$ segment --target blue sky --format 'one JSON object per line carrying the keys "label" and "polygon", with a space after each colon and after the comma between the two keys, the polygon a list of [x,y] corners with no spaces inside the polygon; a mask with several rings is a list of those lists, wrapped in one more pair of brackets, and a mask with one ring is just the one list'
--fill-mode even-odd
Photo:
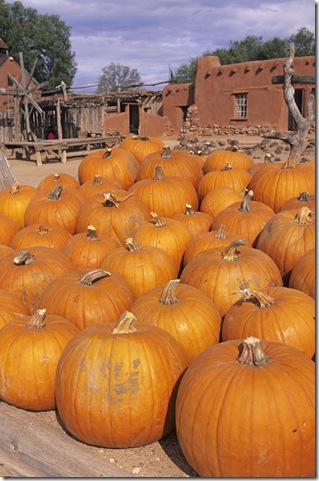
{"label": "blue sky", "polygon": [[[57,14],[71,29],[71,42],[77,64],[77,73],[72,86],[79,87],[97,84],[103,68],[114,62],[137,69],[145,85],[168,80],[169,66],[174,71],[181,65],[209,50],[229,47],[231,41],[242,40],[248,35],[261,36],[264,41],[275,37],[286,38],[295,33],[302,27],[307,27],[310,31],[315,32],[315,2],[311,0],[271,0],[259,2],[252,0],[160,0],[21,0],[23,6],[35,8],[39,14]],[[90,89],[81,89],[81,91],[95,91],[96,87]],[[163,85],[155,88],[161,90]],[[6,0],[6,4],[14,1]]]}

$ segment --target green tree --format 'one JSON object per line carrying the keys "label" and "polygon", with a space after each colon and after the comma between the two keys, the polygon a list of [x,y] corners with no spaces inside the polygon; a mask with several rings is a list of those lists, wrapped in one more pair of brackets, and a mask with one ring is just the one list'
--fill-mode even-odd
{"label": "green tree", "polygon": [[298,34],[293,35],[287,40],[287,44],[294,43],[295,45],[295,56],[304,56],[315,55],[315,35],[311,32],[305,27],[303,27],[296,33]]}
{"label": "green tree", "polygon": [[97,93],[110,92],[118,92],[122,91],[129,90],[140,87],[142,84],[141,80],[140,75],[136,69],[132,69],[128,66],[124,66],[118,63],[111,62],[108,66],[102,68],[102,75],[98,77],[98,82]]}
{"label": "green tree", "polygon": [[53,89],[63,81],[70,87],[77,70],[77,65],[75,61],[75,54],[71,50],[71,44],[70,39],[71,29],[62,21],[58,15],[38,14],[36,9],[24,7],[20,0],[10,4],[6,4],[4,0],[0,0],[0,28],[1,36],[8,46],[10,55],[19,63],[19,53],[22,52],[25,68],[30,72],[37,57],[37,62],[34,74],[35,79],[40,83],[48,80],[47,90]]}
{"label": "green tree", "polygon": [[271,40],[265,42],[260,46],[259,51],[257,55],[256,60],[264,60],[276,58],[286,58],[289,52],[287,48],[286,41],[277,37],[276,37]]}
{"label": "green tree", "polygon": [[177,68],[177,69],[174,73],[173,78],[174,82],[179,84],[184,83],[193,83],[195,80],[197,69],[197,58],[191,58],[188,63],[183,64]]}

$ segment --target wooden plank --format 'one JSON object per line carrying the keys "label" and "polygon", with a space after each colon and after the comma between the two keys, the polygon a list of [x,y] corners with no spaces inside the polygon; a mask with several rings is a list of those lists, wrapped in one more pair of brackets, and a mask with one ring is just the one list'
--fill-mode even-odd
{"label": "wooden plank", "polygon": [[[292,75],[291,79],[291,83],[294,84],[315,84],[315,76],[309,75]],[[272,84],[283,84],[284,82],[284,75],[279,75],[277,76],[273,76],[272,79]]]}
{"label": "wooden plank", "polygon": [[0,472],[8,473],[12,477],[97,477],[130,477],[131,475],[124,470],[114,466],[106,460],[96,454],[90,449],[64,432],[60,425],[52,426],[36,417],[34,413],[13,407],[4,402],[0,402]]}

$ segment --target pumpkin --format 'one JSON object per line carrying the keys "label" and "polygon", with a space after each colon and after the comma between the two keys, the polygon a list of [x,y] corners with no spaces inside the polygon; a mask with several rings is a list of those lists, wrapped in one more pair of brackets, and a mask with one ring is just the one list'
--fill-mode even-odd
{"label": "pumpkin", "polygon": [[54,248],[62,252],[67,241],[71,238],[71,234],[65,228],[60,225],[40,224],[32,224],[20,230],[12,239],[9,246],[17,250],[22,249],[26,249],[33,246],[41,246]]}
{"label": "pumpkin", "polygon": [[108,191],[102,194],[97,194],[86,200],[78,214],[76,224],[76,233],[87,232],[87,225],[94,225],[100,234],[105,234],[125,246],[126,238],[131,237],[134,231],[149,218],[149,211],[144,202],[143,202],[133,194],[122,190]]}
{"label": "pumpkin", "polygon": [[120,275],[128,281],[136,298],[148,290],[163,284],[177,276],[177,267],[172,257],[164,250],[158,247],[152,246],[141,246],[132,238],[126,239],[126,247],[120,247],[113,250],[106,254],[101,260],[99,266],[100,268]]}
{"label": "pumpkin", "polygon": [[316,285],[315,287],[316,279],[316,252],[314,247],[308,251],[300,258],[292,269],[289,281],[289,288],[297,289],[307,294],[314,299],[316,298]]}
{"label": "pumpkin", "polygon": [[145,157],[155,152],[160,151],[165,146],[162,140],[156,137],[140,135],[132,135],[120,141],[119,148],[127,150],[133,154],[139,164],[143,161]]}
{"label": "pumpkin", "polygon": [[19,182],[15,182],[11,187],[8,187],[0,191],[0,213],[4,214],[14,220],[20,229],[24,227],[24,215],[27,207],[33,197],[37,194],[37,190],[35,187],[28,185],[20,185]]}
{"label": "pumpkin", "polygon": [[141,446],[156,442],[171,432],[175,426],[175,400],[179,382],[182,374],[186,367],[186,360],[182,348],[172,336],[162,329],[153,326],[142,324],[129,312],[125,311],[116,323],[95,324],[82,331],[71,340],[61,356],[57,369],[55,388],[56,403],[61,420],[71,434],[80,440],[91,445],[113,448],[124,448]]}
{"label": "pumpkin", "polygon": [[218,229],[196,235],[188,244],[184,253],[183,260],[183,268],[198,254],[203,251],[207,250],[211,248],[222,246],[227,246],[233,241],[238,240],[238,235],[234,233],[225,230],[226,225],[220,225]]}
{"label": "pumpkin", "polygon": [[280,272],[277,266],[271,257],[259,250],[251,247],[247,247],[245,239],[239,239],[232,242],[226,247],[222,246],[209,249],[198,254],[191,260],[183,270],[180,276],[180,281],[193,286],[201,290],[210,297],[216,306],[222,318],[234,302],[236,302],[240,296],[238,289],[242,288],[257,289],[261,289],[282,284],[282,280]]}
{"label": "pumpkin", "polygon": [[165,177],[182,177],[192,183],[195,189],[196,188],[199,180],[203,175],[201,166],[191,154],[184,150],[171,149],[169,146],[164,146],[161,152],[155,152],[146,156],[140,165],[137,174],[136,181],[151,178],[153,177],[155,168],[159,166],[162,170]]}
{"label": "pumpkin", "polygon": [[34,411],[43,411],[55,409],[54,385],[57,365],[63,350],[78,331],[72,323],[60,317],[47,315],[45,309],[41,309],[30,315],[24,315],[9,322],[0,330],[0,396],[2,400],[19,408]]}
{"label": "pumpkin", "polygon": [[0,244],[9,246],[12,239],[20,230],[20,228],[16,222],[10,217],[4,214],[0,213],[0,223],[1,227],[0,232]]}
{"label": "pumpkin", "polygon": [[117,180],[110,178],[104,177],[100,175],[96,174],[93,179],[89,179],[80,186],[79,190],[83,195],[87,199],[98,193],[100,193],[114,189],[121,189],[121,184]]}
{"label": "pumpkin", "polygon": [[212,344],[219,342],[221,322],[220,316],[213,302],[203,293],[199,290],[191,286],[180,283],[179,279],[172,279],[164,285],[156,287],[145,292],[135,299],[130,310],[141,323],[153,325],[161,328],[167,331],[177,340],[184,350],[187,360],[188,365],[203,351]]}
{"label": "pumpkin", "polygon": [[253,176],[249,184],[249,189],[253,190],[255,200],[269,205],[277,214],[285,202],[295,196],[299,195],[301,191],[306,191],[311,195],[315,193],[315,174],[313,170],[308,168],[297,168],[287,162],[280,168],[259,169]]}
{"label": "pumpkin", "polygon": [[188,368],[180,383],[176,403],[176,433],[182,451],[187,461],[200,477],[223,478],[246,478],[315,477],[315,365],[308,356],[291,346],[280,343],[250,337],[243,340],[232,340],[213,345],[200,354]]}
{"label": "pumpkin", "polygon": [[0,288],[16,294],[24,303],[33,314],[36,303],[45,287],[61,275],[74,269],[73,265],[65,254],[53,248],[38,246],[28,247],[28,250],[12,250],[14,251],[1,258],[0,273]]}
{"label": "pumpkin", "polygon": [[315,248],[315,216],[313,211],[306,207],[302,207],[299,211],[293,210],[287,210],[279,212],[269,220],[259,235],[257,242],[256,247],[267,254],[274,260],[280,271],[286,286],[288,286],[290,274],[292,269],[301,257],[309,250]]}
{"label": "pumpkin", "polygon": [[202,200],[200,206],[200,211],[204,213],[209,214],[214,219],[217,215],[217,214],[229,206],[236,202],[241,202],[243,199],[243,193],[240,193],[231,188],[225,187],[218,187],[208,192]]}
{"label": "pumpkin", "polygon": [[252,201],[253,195],[253,191],[249,190],[246,194],[243,201],[236,202],[227,207],[216,215],[211,225],[211,230],[216,230],[221,224],[227,226],[228,231],[238,234],[238,237],[242,237],[246,239],[247,245],[255,247],[259,234],[267,223],[275,214],[273,210],[267,205],[261,202]]}
{"label": "pumpkin", "polygon": [[240,193],[247,187],[253,177],[246,170],[242,169],[233,169],[228,162],[221,170],[208,172],[199,180],[197,190],[200,203],[208,193],[214,189],[220,187],[227,187],[232,189],[239,193]]}
{"label": "pumpkin", "polygon": [[93,225],[89,225],[86,233],[79,233],[71,236],[65,244],[63,251],[77,269],[86,268],[95,268],[99,267],[101,261],[107,253],[121,246],[121,243],[105,234],[99,234]]}
{"label": "pumpkin", "polygon": [[0,303],[1,307],[0,312],[0,329],[8,322],[19,316],[24,315],[29,315],[30,311],[23,302],[21,298],[9,291],[0,288]]}
{"label": "pumpkin", "polygon": [[25,227],[34,224],[55,224],[64,227],[72,236],[75,232],[76,222],[78,213],[82,204],[84,204],[85,199],[78,189],[58,186],[50,191],[39,191],[29,203],[26,209],[24,217],[24,223]]}
{"label": "pumpkin", "polygon": [[108,322],[115,322],[124,310],[129,309],[134,300],[134,294],[129,284],[123,277],[116,273],[112,273],[99,269],[94,269],[87,268],[73,270],[59,277],[44,289],[38,302],[38,306],[43,306],[49,314],[54,314],[66,318],[74,324],[81,330],[95,323]]}
{"label": "pumpkin", "polygon": [[208,155],[204,164],[203,169],[204,174],[213,171],[217,171],[221,169],[228,163],[235,169],[241,169],[249,171],[249,169],[253,166],[254,162],[252,158],[246,154],[242,152],[238,152],[236,147],[235,150],[216,149]]}
{"label": "pumpkin", "polygon": [[155,213],[151,213],[152,218],[139,226],[134,232],[133,237],[138,244],[142,246],[154,246],[162,249],[168,253],[173,259],[179,272],[183,256],[186,248],[192,237],[190,230],[181,222],[172,218],[160,217]]}
{"label": "pumpkin", "polygon": [[161,166],[156,166],[155,169],[154,177],[141,180],[136,182],[128,191],[132,193],[144,203],[150,212],[155,212],[160,216],[167,217],[171,217],[177,213],[184,213],[185,204],[190,203],[196,211],[199,205],[197,193],[194,187],[188,179],[181,177],[166,177]]}
{"label": "pumpkin", "polygon": [[316,198],[315,194],[309,195],[308,192],[301,192],[299,196],[296,196],[289,199],[282,205],[279,211],[285,210],[298,209],[298,210],[302,207],[307,207],[311,210],[315,211],[316,202]]}
{"label": "pumpkin", "polygon": [[80,185],[78,180],[70,174],[66,173],[54,173],[53,175],[51,174],[45,177],[38,183],[37,188],[38,191],[44,191],[51,190],[58,186],[61,186],[71,188],[79,189]]}
{"label": "pumpkin", "polygon": [[178,213],[172,216],[172,218],[180,221],[186,225],[192,233],[193,237],[204,232],[209,232],[213,219],[210,215],[200,211],[194,210],[192,205],[187,203],[185,207],[185,211],[181,213]]}
{"label": "pumpkin", "polygon": [[262,291],[246,289],[241,291],[242,297],[230,307],[223,319],[222,330],[222,341],[245,338],[251,336],[257,337],[269,341],[275,341],[290,345],[303,352],[312,358],[315,352],[315,303],[313,299],[303,292],[290,288],[279,286],[262,289]]}
{"label": "pumpkin", "polygon": [[137,170],[139,165],[134,155],[125,149],[119,148],[107,148],[87,155],[80,163],[78,169],[78,178],[81,185],[85,183],[86,181],[91,180],[97,175],[113,179],[120,183],[122,189],[126,190],[135,182]]}
{"label": "pumpkin", "polygon": [[2,257],[6,255],[15,251],[15,249],[11,248],[12,247],[6,245],[0,244],[0,257]]}

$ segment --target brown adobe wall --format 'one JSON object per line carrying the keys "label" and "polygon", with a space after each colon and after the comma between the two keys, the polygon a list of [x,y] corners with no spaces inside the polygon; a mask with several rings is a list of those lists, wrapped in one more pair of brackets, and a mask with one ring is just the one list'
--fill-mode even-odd
{"label": "brown adobe wall", "polygon": [[172,129],[174,134],[178,134],[186,118],[187,108],[194,103],[194,84],[169,84],[164,88],[162,93],[163,105],[163,115],[170,119],[172,125]]}

